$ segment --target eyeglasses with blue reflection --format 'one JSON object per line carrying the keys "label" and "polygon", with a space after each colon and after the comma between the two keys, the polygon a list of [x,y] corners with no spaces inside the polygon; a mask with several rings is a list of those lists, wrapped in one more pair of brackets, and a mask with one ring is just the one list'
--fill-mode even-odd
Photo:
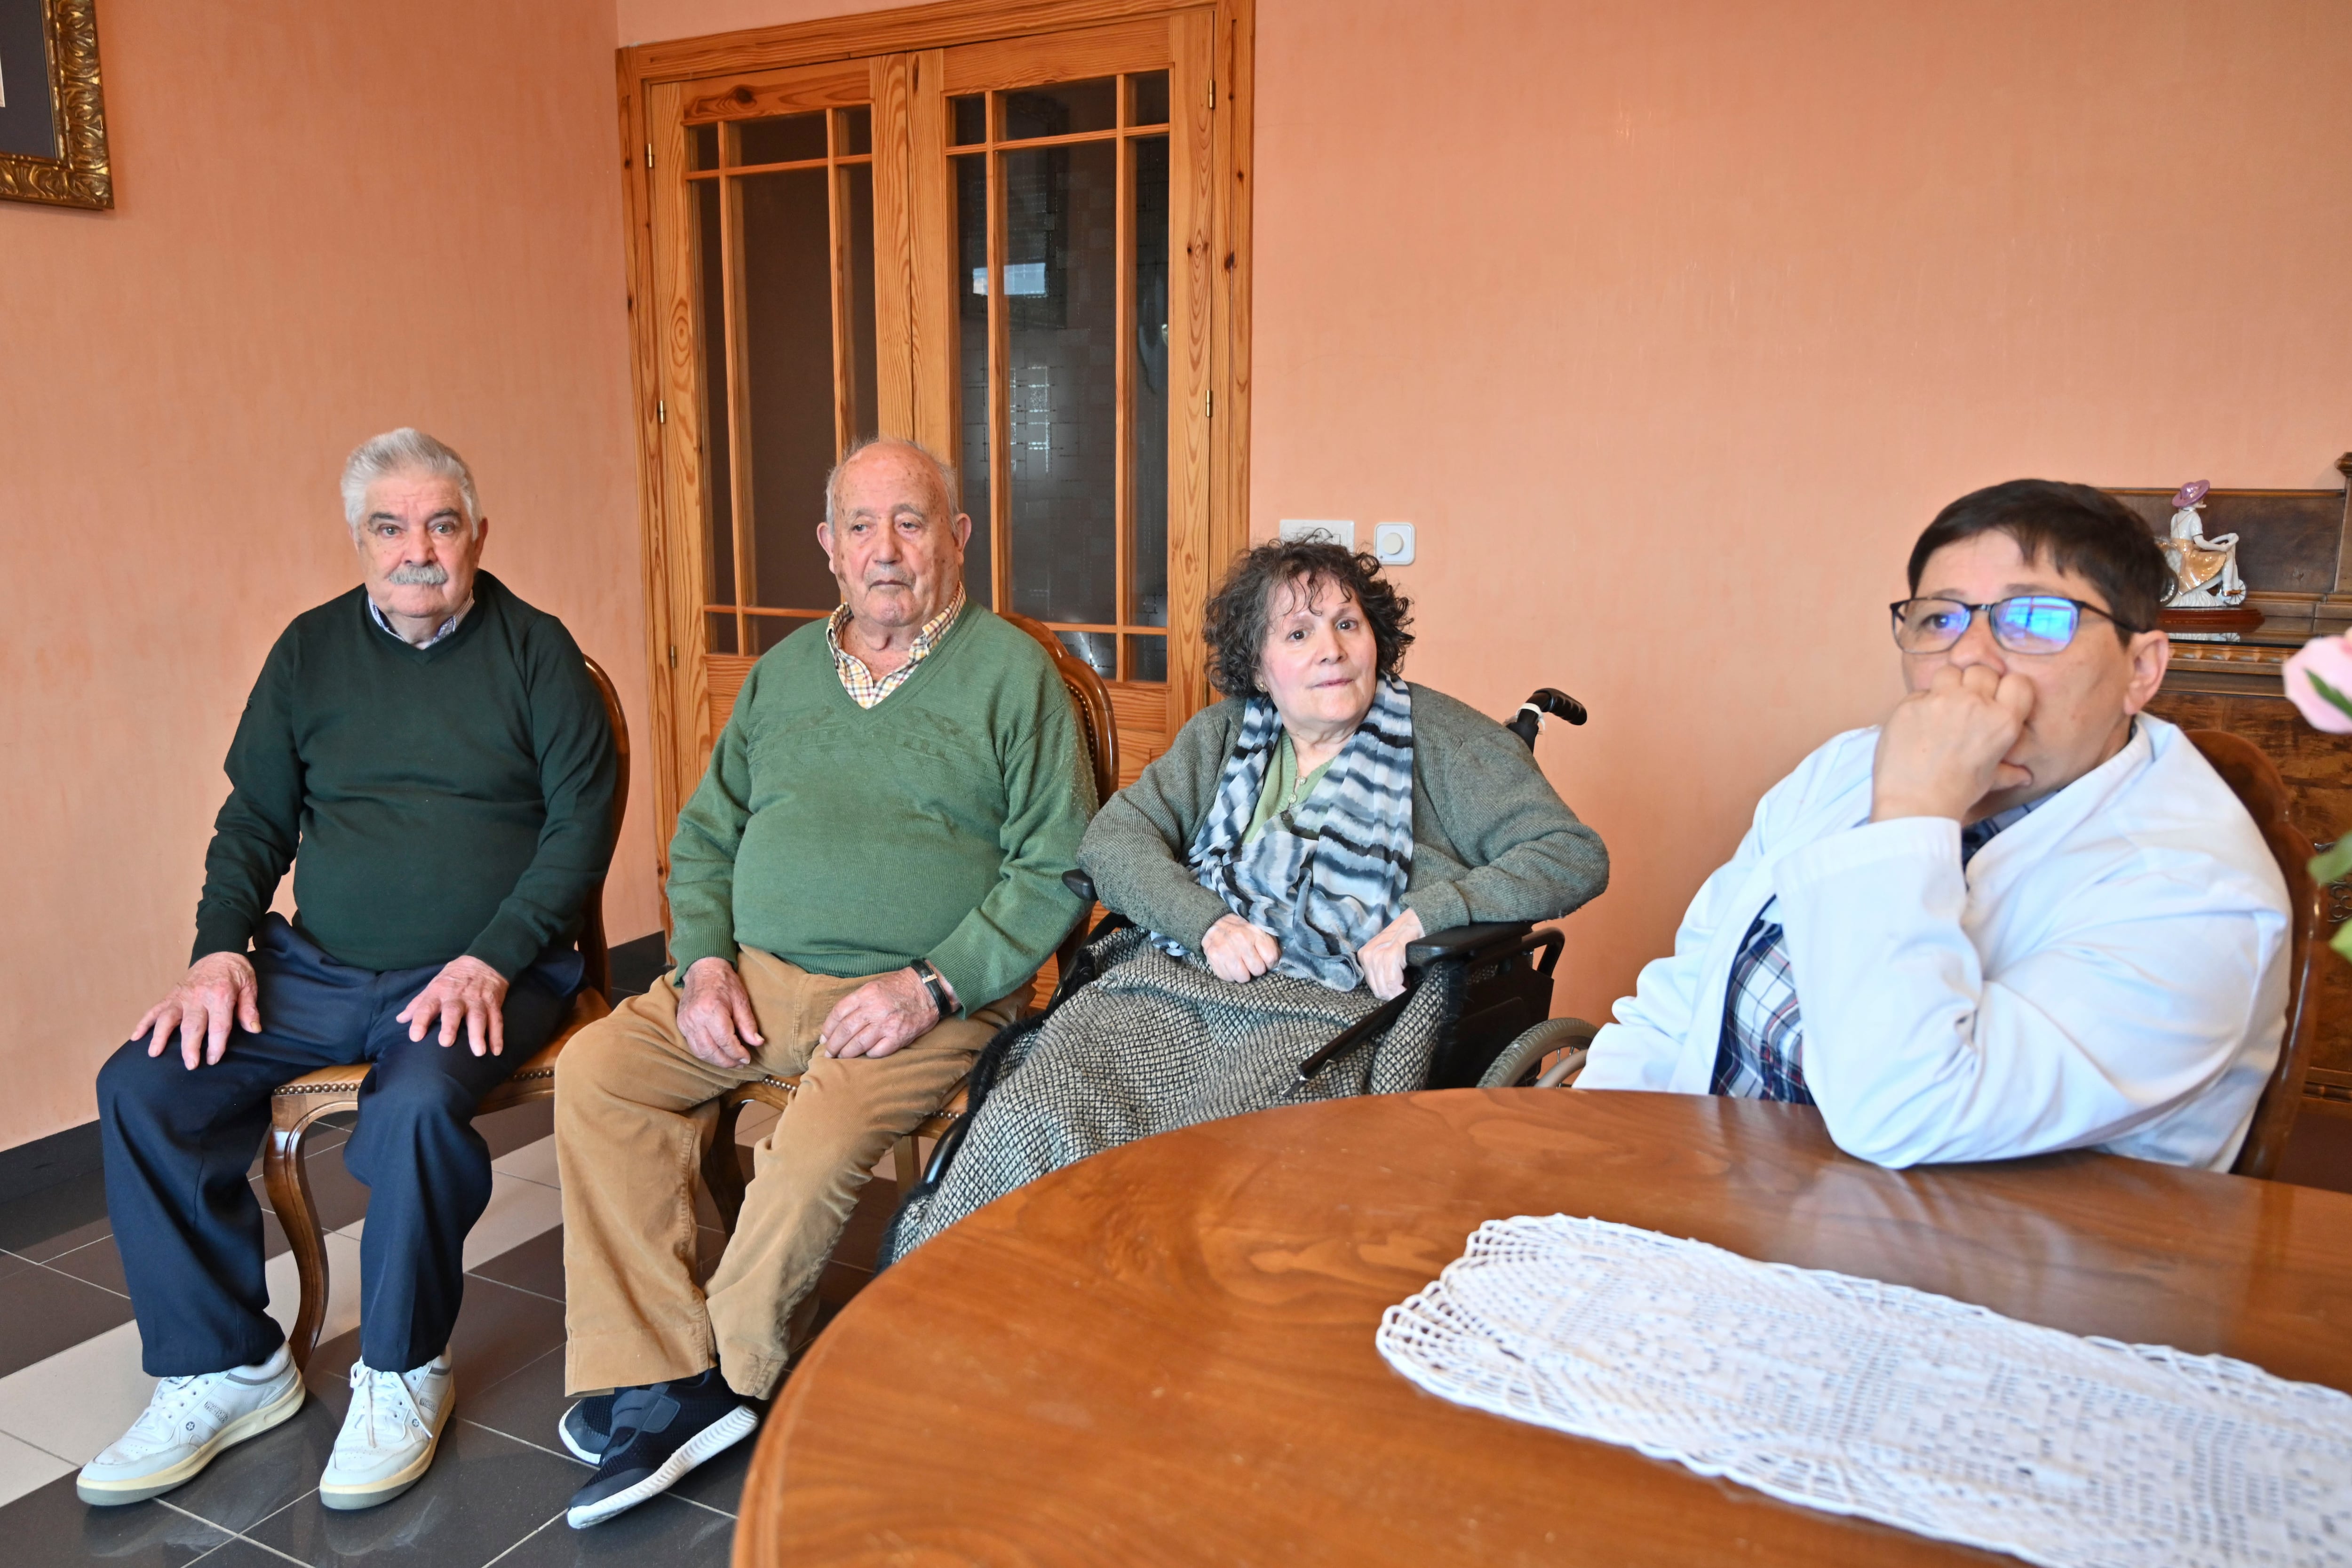
{"label": "eyeglasses with blue reflection", "polygon": [[1891,605],[1895,640],[1905,654],[1932,654],[1948,650],[1961,639],[1977,613],[1985,613],[1996,644],[2008,652],[2043,656],[2063,650],[2074,640],[2084,612],[2108,619],[2127,632],[2138,632],[2097,605],[2059,595],[2026,594],[1983,605],[1935,597],[1912,598]]}

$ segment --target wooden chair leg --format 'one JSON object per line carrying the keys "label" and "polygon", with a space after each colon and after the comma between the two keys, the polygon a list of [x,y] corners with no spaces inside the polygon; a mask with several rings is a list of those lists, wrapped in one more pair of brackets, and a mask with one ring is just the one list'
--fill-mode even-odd
{"label": "wooden chair leg", "polygon": [[296,1321],[288,1343],[296,1364],[306,1369],[322,1331],[330,1289],[330,1265],[303,1156],[311,1121],[298,1109],[283,1121],[275,1117],[264,1155],[265,1184],[272,1206],[294,1256],[299,1282],[299,1301]]}
{"label": "wooden chair leg", "polygon": [[726,1232],[730,1236],[740,1217],[746,1184],[742,1175],[735,1131],[743,1101],[720,1102],[713,1134],[702,1158],[702,1175]]}

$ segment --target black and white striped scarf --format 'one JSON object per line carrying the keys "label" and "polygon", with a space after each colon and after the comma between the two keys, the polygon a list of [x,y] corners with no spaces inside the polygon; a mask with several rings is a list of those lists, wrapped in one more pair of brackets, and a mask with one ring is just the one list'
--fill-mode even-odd
{"label": "black and white striped scarf", "polygon": [[1255,839],[1243,843],[1283,730],[1274,704],[1262,694],[1251,699],[1208,814],[1189,849],[1187,864],[1199,884],[1217,894],[1234,913],[1274,934],[1282,950],[1275,972],[1347,992],[1363,980],[1353,953],[1399,915],[1411,868],[1413,742],[1409,689],[1401,679],[1382,677],[1370,710],[1306,800],[1271,818]]}

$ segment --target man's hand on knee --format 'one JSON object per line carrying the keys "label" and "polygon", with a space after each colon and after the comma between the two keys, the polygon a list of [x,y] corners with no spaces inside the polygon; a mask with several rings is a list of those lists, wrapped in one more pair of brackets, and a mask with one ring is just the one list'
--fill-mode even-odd
{"label": "man's hand on knee", "polygon": [[146,1054],[160,1058],[175,1031],[179,1036],[183,1060],[188,1069],[216,1063],[222,1058],[233,1023],[254,1034],[261,1028],[257,1007],[257,980],[250,962],[244,954],[216,952],[193,964],[171,993],[143,1016],[131,1037],[134,1040],[153,1031]]}
{"label": "man's hand on knee", "polygon": [[462,1026],[473,1056],[503,1054],[503,1004],[509,982],[488,964],[469,956],[461,956],[447,963],[435,978],[397,1016],[397,1021],[408,1024],[411,1041],[423,1040],[437,1020],[442,1047],[453,1046]]}
{"label": "man's hand on knee", "polygon": [[938,1024],[941,1015],[919,976],[911,966],[874,979],[835,1005],[819,1031],[819,1043],[826,1055],[836,1058],[888,1056]]}
{"label": "man's hand on knee", "polygon": [[734,966],[722,958],[706,956],[688,969],[677,1019],[687,1046],[698,1058],[719,1068],[739,1068],[750,1064],[749,1047],[764,1045],[749,996]]}

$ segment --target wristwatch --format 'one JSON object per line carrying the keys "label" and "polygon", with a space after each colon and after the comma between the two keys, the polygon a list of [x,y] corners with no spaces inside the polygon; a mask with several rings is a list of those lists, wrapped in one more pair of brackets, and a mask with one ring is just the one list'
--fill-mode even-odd
{"label": "wristwatch", "polygon": [[955,1005],[950,996],[945,982],[934,965],[927,959],[919,958],[910,966],[930,995],[940,1018],[946,1019],[954,1010]]}

